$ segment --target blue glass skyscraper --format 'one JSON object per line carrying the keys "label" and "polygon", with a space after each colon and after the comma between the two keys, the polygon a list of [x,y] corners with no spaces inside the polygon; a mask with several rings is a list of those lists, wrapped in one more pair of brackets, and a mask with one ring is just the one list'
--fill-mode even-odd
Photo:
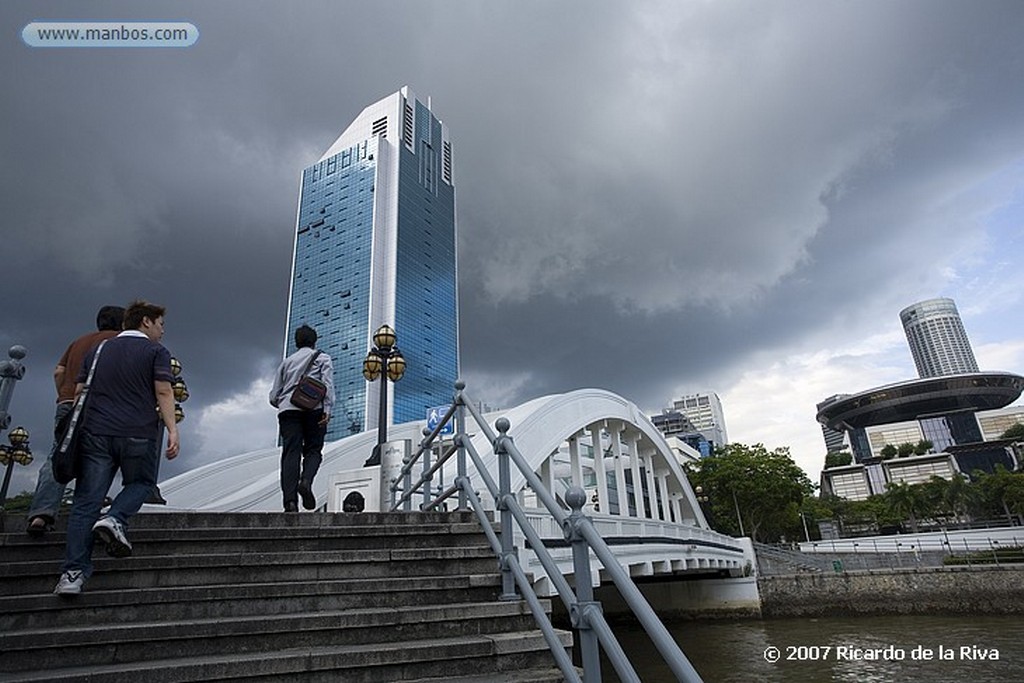
{"label": "blue glass skyscraper", "polygon": [[398,345],[407,362],[406,375],[389,390],[389,415],[395,423],[424,419],[428,408],[449,404],[459,369],[455,200],[452,178],[452,149],[447,127],[405,86],[399,91],[365,108],[318,161],[302,172],[284,353],[293,351],[294,329],[307,323],[319,333],[318,346],[334,358],[336,398],[335,412],[328,427],[328,441],[377,427],[378,383],[368,384],[362,375],[362,362],[372,345],[372,333],[384,323],[398,331]]}

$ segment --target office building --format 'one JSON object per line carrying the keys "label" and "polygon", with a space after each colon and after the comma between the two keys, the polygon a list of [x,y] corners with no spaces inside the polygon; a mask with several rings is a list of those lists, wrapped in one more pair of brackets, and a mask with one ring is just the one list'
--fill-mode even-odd
{"label": "office building", "polygon": [[666,435],[686,434],[689,430],[684,428],[681,418],[685,418],[692,426],[692,430],[699,433],[714,448],[725,446],[728,442],[723,409],[719,398],[715,392],[703,392],[686,395],[675,400],[670,408],[663,410],[661,415],[652,416],[652,422]]}
{"label": "office building", "polygon": [[[845,431],[839,430],[835,430],[822,423],[821,428],[826,449],[826,453],[839,452],[847,447]],[[847,394],[838,394],[832,396],[817,404],[816,408],[819,412],[827,406],[848,396]]]}
{"label": "office building", "polygon": [[978,366],[954,301],[947,298],[935,298],[916,303],[901,311],[900,316],[919,376],[923,378],[978,372]]}
{"label": "office building", "polygon": [[[856,499],[883,492],[887,484],[894,481],[919,483],[934,475],[942,477],[993,471],[998,464],[1012,471],[1019,466],[1018,447],[1010,440],[1001,438],[1004,431],[1024,420],[1024,407],[1011,405],[1024,393],[1024,376],[1005,372],[980,372],[954,302],[947,298],[936,298],[912,304],[899,313],[920,378],[872,388],[855,394],[837,394],[817,404],[817,418],[827,442],[836,434],[844,434],[855,462],[848,466],[826,468],[822,473],[821,491]],[[917,445],[923,442],[929,443],[928,452],[888,461],[881,456],[884,449],[908,444]]]}
{"label": "office building", "polygon": [[666,409],[661,413],[650,416],[651,422],[666,438],[671,444],[674,440],[680,442],[697,453],[701,457],[707,457],[712,454],[714,446],[693,424],[682,412]]}
{"label": "office building", "polygon": [[377,427],[379,382],[368,384],[362,375],[362,362],[372,344],[373,331],[385,323],[397,330],[398,345],[408,364],[403,379],[390,386],[388,416],[395,423],[425,419],[428,408],[449,404],[459,369],[455,200],[452,172],[452,147],[448,129],[408,87],[366,107],[316,163],[302,172],[284,353],[293,350],[294,329],[307,323],[319,333],[319,347],[334,358],[336,398],[335,411],[326,436],[330,440]]}

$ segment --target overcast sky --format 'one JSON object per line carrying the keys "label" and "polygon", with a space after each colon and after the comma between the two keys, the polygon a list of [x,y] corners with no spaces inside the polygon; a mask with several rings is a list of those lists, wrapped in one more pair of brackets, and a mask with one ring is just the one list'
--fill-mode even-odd
{"label": "overcast sky", "polygon": [[[659,2],[556,1],[220,2],[5,2],[0,5],[0,201],[3,236],[1,350],[19,342],[28,348],[27,375],[17,386],[10,413],[31,432],[37,462],[16,471],[11,493],[31,488],[52,436],[52,368],[69,341],[93,327],[97,307],[142,297],[168,306],[165,343],[180,360],[190,389],[179,459],[163,465],[162,476],[274,442],[277,421],[265,395],[282,352],[292,243],[301,169],[316,161],[362,108],[408,84],[452,131],[458,209],[463,371],[471,396],[497,407],[587,386],[613,390],[653,413],[688,391],[715,391],[722,397],[730,440],[788,447],[815,482],[826,451],[814,416],[816,401],[917,376],[897,315],[904,306],[935,295],[955,298],[982,369],[1024,373],[1024,40],[1024,3],[1017,1]],[[200,29],[200,39],[190,48],[52,49],[27,47],[20,35],[26,23],[45,20],[185,20]]]}

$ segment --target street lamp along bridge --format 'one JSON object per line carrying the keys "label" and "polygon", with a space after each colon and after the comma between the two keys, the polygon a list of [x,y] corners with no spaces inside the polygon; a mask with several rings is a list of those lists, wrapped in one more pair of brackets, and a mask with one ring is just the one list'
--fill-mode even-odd
{"label": "street lamp along bridge", "polygon": [[[0,509],[4,508],[15,463],[26,466],[32,462],[33,458],[29,445],[29,432],[19,425],[8,434],[9,446],[0,444],[0,465],[5,467],[3,482],[0,488]],[[16,382],[23,378],[26,370],[21,361],[27,354],[25,346],[15,345],[8,350],[9,360],[0,361],[0,433],[11,425],[11,416],[8,411]]]}
{"label": "street lamp along bridge", "polygon": [[394,329],[387,325],[382,325],[373,336],[373,345],[363,362],[363,376],[369,383],[380,379],[380,386],[377,433],[378,439],[370,458],[363,465],[369,467],[381,464],[381,449],[387,441],[387,381],[397,382],[403,377],[406,367],[406,361],[397,346],[397,334]]}

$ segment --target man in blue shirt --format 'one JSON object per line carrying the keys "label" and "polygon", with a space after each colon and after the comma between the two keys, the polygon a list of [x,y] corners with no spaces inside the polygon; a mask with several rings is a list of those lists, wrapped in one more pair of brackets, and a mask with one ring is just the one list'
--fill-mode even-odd
{"label": "man in blue shirt", "polygon": [[[132,548],[125,533],[125,524],[141,507],[155,486],[159,462],[159,428],[161,420],[167,432],[166,458],[172,459],[177,456],[179,448],[169,352],[159,343],[164,333],[164,307],[137,300],[125,310],[124,332],[104,343],[87,356],[79,373],[76,395],[83,390],[94,357],[98,354],[81,424],[80,467],[68,524],[66,553],[61,576],[54,592],[59,595],[77,595],[93,570],[91,555],[95,539],[106,545],[107,553],[118,558],[130,555]],[[111,504],[107,514],[100,519],[101,506],[119,469],[124,486]]]}

